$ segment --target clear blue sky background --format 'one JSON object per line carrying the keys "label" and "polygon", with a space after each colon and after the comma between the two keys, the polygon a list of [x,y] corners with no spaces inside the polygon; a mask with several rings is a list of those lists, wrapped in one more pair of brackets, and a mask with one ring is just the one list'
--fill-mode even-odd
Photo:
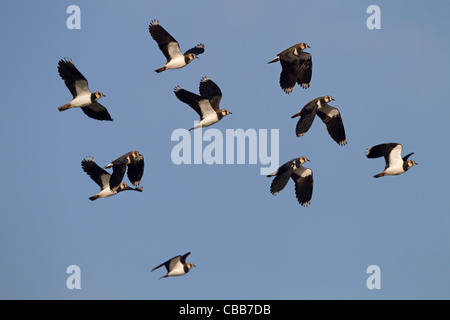
{"label": "clear blue sky background", "polygon": [[[0,299],[450,299],[450,286],[449,133],[449,2],[373,1],[80,1],[2,1],[0,6],[1,48],[0,134],[2,176],[0,210]],[[297,203],[292,182],[275,198],[268,192],[271,180],[259,174],[261,165],[174,165],[171,160],[173,130],[192,126],[198,115],[173,95],[175,85],[197,93],[200,78],[206,75],[219,85],[223,93],[222,104],[233,112],[213,127],[223,132],[227,129],[280,129],[280,164],[299,156],[307,156],[314,175],[314,191],[311,206],[305,209]],[[92,202],[87,199],[98,192],[98,187],[81,169],[81,159],[90,155],[102,166],[130,150],[138,150],[145,156],[144,193],[129,192]],[[64,57],[70,57],[89,81],[91,90],[107,94],[101,101],[115,119],[113,123],[92,120],[76,109],[61,113],[56,110],[72,98],[57,72],[57,61]],[[303,138],[295,137],[295,121],[290,117],[313,98],[331,94],[342,115],[349,144],[340,148],[327,134],[319,118]],[[298,42],[308,42],[314,65],[311,87],[307,91],[298,87],[288,96],[279,87],[280,64],[267,64],[277,53]],[[207,51],[186,68],[156,74],[153,70],[162,66],[166,60],[147,31],[150,20],[156,19],[187,49],[204,42]],[[419,164],[401,177],[372,178],[384,168],[384,159],[368,160],[364,154],[366,148],[383,142],[400,142]],[[197,265],[187,276],[158,280],[166,270],[149,271],[171,257],[191,251],[189,260]],[[81,30],[66,29],[67,7],[75,3],[81,8]],[[366,8],[374,3],[381,7],[381,30],[368,30]],[[377,264],[381,269],[381,290],[368,290],[366,267]],[[81,269],[81,290],[67,290],[67,266],[78,265]]]}

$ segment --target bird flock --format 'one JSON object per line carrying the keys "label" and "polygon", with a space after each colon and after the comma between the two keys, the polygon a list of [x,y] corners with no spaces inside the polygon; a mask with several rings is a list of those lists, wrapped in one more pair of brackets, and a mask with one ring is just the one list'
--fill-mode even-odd
{"label": "bird flock", "polygon": [[[90,157],[83,158],[81,164],[83,170],[100,188],[100,192],[88,198],[92,201],[112,196],[126,190],[143,192],[143,188],[140,184],[144,174],[144,156],[137,151],[131,151],[112,161],[102,168]],[[89,117],[96,120],[113,121],[107,109],[97,101],[106,96],[101,92],[90,92],[87,80],[70,59],[65,58],[58,61],[58,72],[72,96],[72,100],[58,108],[60,112],[79,107]],[[218,85],[204,75],[199,84],[199,95],[176,86],[173,91],[176,97],[182,102],[190,106],[200,117],[199,122],[189,130],[211,126],[218,122],[224,117],[231,114],[229,110],[220,108],[222,93]],[[325,125],[329,135],[339,146],[345,146],[347,142],[343,121],[339,110],[328,103],[335,100],[330,96],[322,96],[309,102],[291,118],[299,117],[295,130],[296,137],[303,137],[311,127],[317,114]],[[279,85],[286,94],[292,93],[297,84],[304,89],[310,88],[312,74],[312,55],[304,50],[311,47],[306,43],[300,43],[290,47],[278,54],[268,64],[280,61],[281,69]],[[300,205],[305,207],[310,206],[313,192],[313,171],[303,166],[309,159],[303,156],[288,161],[266,177],[273,178],[270,187],[270,193],[275,196],[284,189],[291,178],[294,182],[296,199]],[[205,45],[201,43],[183,53],[178,42],[163,28],[158,20],[152,20],[149,25],[149,32],[166,59],[166,63],[154,71],[157,73],[185,67],[205,52]],[[374,175],[374,178],[392,175],[399,175],[407,171],[418,163],[408,159],[413,153],[401,157],[403,145],[390,142],[380,144],[366,149],[365,156],[370,159],[385,157],[385,168],[381,173]],[[152,271],[164,266],[168,272],[160,278],[185,275],[195,264],[185,262],[189,252],[170,259],[156,267]],[[133,188],[124,182],[125,172]],[[112,174],[105,170],[112,168]]]}

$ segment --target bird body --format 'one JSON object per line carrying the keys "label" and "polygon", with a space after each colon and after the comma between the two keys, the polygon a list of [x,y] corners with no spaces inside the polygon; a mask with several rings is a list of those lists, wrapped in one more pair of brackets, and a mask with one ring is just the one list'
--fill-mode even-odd
{"label": "bird body", "polygon": [[180,86],[175,87],[174,92],[179,100],[187,104],[199,114],[200,120],[195,126],[189,129],[190,130],[196,129],[200,127],[208,127],[218,122],[225,116],[232,113],[227,109],[220,109],[219,107],[222,96],[221,90],[212,80],[207,77],[202,77],[200,84],[200,95],[195,94],[179,87]]}
{"label": "bird body", "polygon": [[276,195],[284,189],[291,177],[295,184],[295,190],[297,201],[303,206],[309,206],[311,202],[313,187],[313,175],[311,169],[303,167],[303,164],[310,160],[305,157],[299,157],[291,160],[282,165],[279,169],[271,174],[267,175],[267,177],[275,177],[270,186],[270,191],[272,195]]}
{"label": "bird body", "polygon": [[100,167],[96,164],[93,158],[88,157],[82,160],[82,168],[91,178],[101,188],[99,193],[89,198],[92,201],[96,200],[100,198],[104,198],[112,196],[117,194],[122,191],[131,190],[142,192],[143,188],[142,187],[136,188],[129,187],[126,183],[121,183],[114,188],[110,188],[110,181],[111,175],[106,171]]}
{"label": "bird body", "polygon": [[198,44],[197,46],[190,49],[183,54],[181,50],[178,42],[166,31],[157,20],[152,20],[149,26],[149,31],[152,37],[157,43],[159,48],[162,52],[166,58],[166,64],[160,68],[156,69],[155,72],[160,73],[163,71],[170,69],[179,69],[184,67],[189,64],[193,60],[198,58],[198,55],[204,52],[204,44]]}
{"label": "bird body", "polygon": [[328,133],[335,142],[342,146],[347,144],[346,136],[342,118],[338,109],[331,106],[327,103],[334,100],[331,96],[323,96],[315,99],[309,102],[297,113],[290,118],[294,118],[300,116],[296,126],[296,133],[297,137],[303,136],[310,128],[314,120],[316,115],[319,116],[326,126]]}
{"label": "bird body", "polygon": [[156,267],[151,270],[152,271],[153,271],[163,266],[165,266],[167,273],[163,276],[158,279],[174,276],[180,276],[184,275],[189,272],[190,269],[196,266],[192,263],[186,263],[186,259],[190,252],[189,252],[181,256],[179,255],[170,259]]}
{"label": "bird body", "polygon": [[414,152],[409,154],[404,157],[401,157],[401,154],[403,147],[401,144],[395,143],[383,143],[385,144],[380,144],[367,149],[365,153],[367,157],[371,159],[375,158],[384,157],[385,161],[385,169],[380,173],[373,177],[376,178],[392,175],[399,175],[407,171],[414,166],[418,164],[413,160],[407,160]]}
{"label": "bird body", "polygon": [[280,75],[280,85],[283,91],[288,94],[293,91],[296,83],[305,89],[309,89],[312,75],[312,60],[311,55],[303,50],[307,48],[310,48],[308,44],[304,43],[299,43],[283,51],[276,56],[276,58],[267,63],[269,64],[280,61],[282,67],[282,71]]}
{"label": "bird body", "polygon": [[73,97],[72,101],[58,108],[60,112],[73,108],[80,107],[85,114],[89,117],[98,120],[102,120],[113,121],[113,120],[105,107],[98,102],[99,99],[105,96],[102,92],[97,92],[91,93],[88,86],[88,82],[85,77],[81,74],[70,59],[65,59],[58,62],[58,71],[60,76],[64,81],[66,85]]}

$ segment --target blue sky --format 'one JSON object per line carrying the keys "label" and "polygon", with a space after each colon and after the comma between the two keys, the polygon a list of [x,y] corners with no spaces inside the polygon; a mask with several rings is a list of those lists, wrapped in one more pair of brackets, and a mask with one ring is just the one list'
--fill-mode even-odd
{"label": "blue sky", "polygon": [[[401,1],[230,1],[135,1],[131,4],[120,1],[1,2],[0,9],[2,34],[0,116],[3,180],[0,189],[0,299],[450,299],[450,225],[448,145],[449,36],[449,2]],[[225,133],[225,129],[279,129],[279,164],[303,155],[312,160],[305,165],[314,173],[314,189],[311,205],[306,209],[297,203],[292,182],[275,198],[269,191],[271,180],[259,174],[261,164],[175,165],[171,158],[173,130],[191,127],[199,116],[172,93],[176,85],[196,93],[202,76],[209,76],[223,91],[222,105],[233,113],[212,127]],[[81,170],[81,159],[91,155],[101,167],[130,150],[138,150],[145,156],[144,193],[125,192],[113,197],[92,202],[87,199],[98,192],[98,186]],[[57,72],[57,61],[68,56],[89,81],[90,89],[107,94],[101,101],[116,121],[103,123],[86,117],[79,109],[58,112],[56,108],[70,101],[71,96]],[[311,99],[332,94],[344,120],[348,145],[341,147],[331,140],[319,118],[305,136],[296,138],[294,115]],[[266,64],[288,46],[307,41],[314,65],[310,89],[297,88],[288,96],[279,86],[280,64]],[[204,42],[206,52],[184,69],[154,73],[166,61],[148,32],[148,24],[155,18],[179,41],[183,51]],[[368,160],[364,149],[383,142],[399,142],[419,165],[399,177],[372,178],[384,168],[384,159]],[[191,251],[188,261],[198,266],[185,276],[158,280],[165,270],[149,271],[173,256]],[[368,30],[366,8],[374,3],[381,8],[381,30]],[[66,7],[74,4],[81,8],[81,30],[68,30]],[[68,290],[66,267],[77,264],[81,270],[81,290]],[[366,268],[375,264],[381,269],[381,290],[368,290]]]}

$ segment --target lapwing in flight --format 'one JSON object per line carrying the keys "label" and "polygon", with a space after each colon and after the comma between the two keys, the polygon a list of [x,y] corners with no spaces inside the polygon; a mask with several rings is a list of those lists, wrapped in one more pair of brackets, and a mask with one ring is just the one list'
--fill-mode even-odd
{"label": "lapwing in flight", "polygon": [[310,205],[313,191],[313,174],[311,169],[303,167],[303,164],[309,160],[305,157],[300,157],[287,162],[276,171],[266,177],[275,177],[272,182],[270,188],[271,195],[276,195],[284,189],[290,178],[294,181],[296,197],[299,204],[306,207]]}
{"label": "lapwing in flight", "polygon": [[110,189],[113,189],[119,185],[122,181],[126,171],[129,180],[134,186],[138,186],[140,183],[143,175],[144,169],[144,157],[137,151],[131,151],[108,164],[105,168],[113,168],[113,172],[109,181]]}
{"label": "lapwing in flight", "polygon": [[191,130],[201,127],[208,127],[218,122],[225,116],[232,113],[227,109],[219,109],[220,102],[222,98],[222,93],[220,89],[212,80],[207,77],[202,77],[199,88],[200,95],[195,94],[179,87],[180,86],[175,87],[174,92],[177,98],[181,101],[187,104],[199,114],[200,120]]}
{"label": "lapwing in flight", "polygon": [[283,91],[288,94],[293,91],[296,83],[305,89],[309,89],[312,75],[312,61],[311,54],[303,51],[307,48],[310,48],[308,44],[304,43],[299,43],[285,50],[277,55],[276,58],[268,62],[268,64],[280,61],[282,68],[279,82]]}
{"label": "lapwing in flight", "polygon": [[89,157],[83,159],[81,164],[83,169],[90,177],[101,189],[99,193],[89,198],[92,202],[93,201],[99,198],[104,198],[112,196],[117,194],[122,191],[131,190],[142,192],[143,191],[143,187],[134,188],[130,187],[125,183],[121,183],[115,188],[111,189],[109,185],[111,176],[108,172],[103,169],[96,164],[93,158]]}
{"label": "lapwing in flight", "polygon": [[165,266],[165,267],[167,271],[166,275],[163,276],[158,279],[166,278],[172,276],[180,276],[184,275],[189,272],[190,269],[196,266],[192,263],[186,263],[186,259],[190,252],[189,252],[181,256],[179,255],[171,259],[152,269],[151,271],[153,271],[163,266]]}
{"label": "lapwing in flight", "polygon": [[114,121],[113,120],[105,107],[98,102],[99,99],[105,96],[102,92],[96,92],[92,93],[89,89],[87,80],[78,70],[70,59],[64,58],[66,59],[58,61],[58,70],[59,74],[64,81],[66,85],[73,97],[72,101],[58,108],[60,112],[71,108],[80,107],[83,112],[89,117],[98,120]]}
{"label": "lapwing in flight", "polygon": [[188,50],[183,54],[178,43],[161,25],[158,20],[152,20],[149,26],[149,31],[153,39],[157,42],[158,46],[166,58],[167,60],[166,64],[162,67],[154,71],[159,73],[168,69],[178,69],[186,66],[187,65],[205,51],[205,47],[204,44],[200,44]]}
{"label": "lapwing in flight", "polygon": [[342,146],[347,144],[346,135],[341,115],[338,109],[331,106],[327,103],[335,99],[330,96],[323,96],[315,99],[306,104],[300,111],[290,118],[294,118],[300,116],[296,126],[296,133],[297,137],[303,136],[310,128],[314,120],[316,115],[320,117],[323,122],[326,126],[328,133],[335,142]]}
{"label": "lapwing in flight", "polygon": [[385,161],[385,169],[380,173],[375,175],[374,178],[392,175],[398,175],[403,173],[407,171],[414,166],[418,164],[413,160],[408,160],[409,157],[414,154],[414,152],[410,153],[402,158],[401,154],[403,147],[401,144],[395,143],[383,143],[385,144],[380,144],[367,149],[365,153],[367,157],[371,159],[376,158],[384,157]]}

